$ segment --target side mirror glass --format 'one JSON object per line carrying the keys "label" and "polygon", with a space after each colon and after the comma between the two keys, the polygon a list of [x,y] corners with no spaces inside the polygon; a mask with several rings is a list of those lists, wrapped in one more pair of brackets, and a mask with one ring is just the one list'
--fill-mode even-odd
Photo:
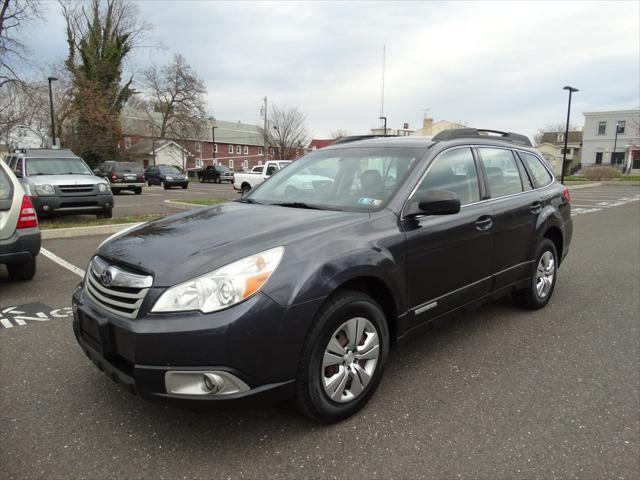
{"label": "side mirror glass", "polygon": [[101,170],[97,168],[95,169],[93,169],[93,174],[99,176],[103,175],[102,174]]}
{"label": "side mirror glass", "polygon": [[408,215],[447,215],[459,213],[461,205],[459,197],[454,192],[443,190],[430,190],[415,196],[409,208]]}

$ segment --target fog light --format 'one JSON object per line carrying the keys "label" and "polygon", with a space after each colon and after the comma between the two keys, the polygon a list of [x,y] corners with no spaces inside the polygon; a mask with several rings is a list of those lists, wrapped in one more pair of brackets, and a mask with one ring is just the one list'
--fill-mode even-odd
{"label": "fog light", "polygon": [[167,393],[182,395],[223,395],[249,391],[250,389],[243,381],[228,372],[220,371],[168,371],[165,375],[165,386]]}

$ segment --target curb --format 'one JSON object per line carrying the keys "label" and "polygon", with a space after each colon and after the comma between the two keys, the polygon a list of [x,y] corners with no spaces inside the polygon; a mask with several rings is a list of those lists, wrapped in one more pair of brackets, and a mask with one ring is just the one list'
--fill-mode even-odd
{"label": "curb", "polygon": [[602,182],[598,182],[596,183],[591,183],[583,185],[576,185],[568,186],[567,188],[570,190],[582,189],[586,188],[590,188],[595,187],[602,186]]}
{"label": "curb", "polygon": [[140,222],[133,223],[103,225],[84,227],[78,227],[54,229],[45,229],[41,230],[41,239],[45,240],[48,239],[75,238],[75,237],[90,236],[110,234],[116,233],[124,229],[142,223]]}

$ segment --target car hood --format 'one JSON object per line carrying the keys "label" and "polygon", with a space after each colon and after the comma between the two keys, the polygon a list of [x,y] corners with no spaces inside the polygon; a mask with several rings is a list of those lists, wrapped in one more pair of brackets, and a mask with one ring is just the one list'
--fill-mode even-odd
{"label": "car hood", "polygon": [[42,175],[28,176],[25,180],[34,185],[50,184],[53,185],[84,185],[101,183],[105,183],[105,179],[92,174],[81,175],[77,174],[68,174],[64,175]]}
{"label": "car hood", "polygon": [[155,286],[170,286],[188,280],[245,257],[278,246],[287,247],[294,242],[321,234],[326,236],[331,230],[367,220],[368,214],[292,208],[233,202],[175,215],[141,225],[103,244],[98,251],[99,255],[115,263],[119,263],[153,275]]}

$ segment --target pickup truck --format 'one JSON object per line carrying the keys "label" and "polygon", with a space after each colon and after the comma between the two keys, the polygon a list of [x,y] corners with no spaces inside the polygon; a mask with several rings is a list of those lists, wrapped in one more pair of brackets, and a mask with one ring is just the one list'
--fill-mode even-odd
{"label": "pickup truck", "polygon": [[[260,184],[265,180],[278,171],[291,163],[291,161],[285,160],[270,160],[272,161],[267,161],[265,165],[253,167],[252,171],[249,173],[235,173],[233,186],[235,190],[240,191],[244,196],[250,190]],[[261,169],[258,167],[264,167]]]}

